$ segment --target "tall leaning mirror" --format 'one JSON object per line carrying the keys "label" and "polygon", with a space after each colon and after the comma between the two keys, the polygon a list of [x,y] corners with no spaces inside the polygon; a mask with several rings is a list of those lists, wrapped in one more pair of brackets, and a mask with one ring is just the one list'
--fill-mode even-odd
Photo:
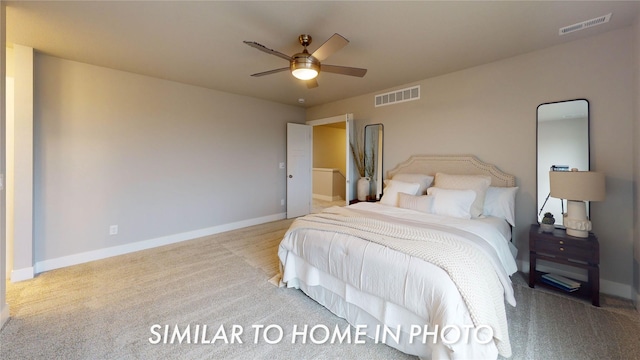
{"label": "tall leaning mirror", "polygon": [[566,210],[566,201],[549,196],[550,189],[549,182],[549,172],[553,167],[560,170],[576,168],[581,171],[590,171],[589,130],[589,103],[585,98],[572,100],[540,104],[537,109],[537,207],[538,223],[542,220],[544,213],[551,212],[556,220],[556,225],[562,225],[563,209]]}
{"label": "tall leaning mirror", "polygon": [[384,128],[382,124],[371,124],[365,126],[364,137],[365,138],[364,143],[365,154],[364,159],[365,171],[370,178],[370,192],[369,199],[380,200],[382,196],[383,178],[382,179],[383,173],[382,167],[383,163],[382,159],[383,153],[383,136]]}

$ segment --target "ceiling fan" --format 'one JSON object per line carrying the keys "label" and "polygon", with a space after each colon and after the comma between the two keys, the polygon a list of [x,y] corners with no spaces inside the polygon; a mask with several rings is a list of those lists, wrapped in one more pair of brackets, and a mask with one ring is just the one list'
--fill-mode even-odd
{"label": "ceiling fan", "polygon": [[337,74],[363,77],[366,73],[368,69],[322,64],[320,63],[337,51],[345,46],[350,42],[345,38],[337,33],[332,36],[310,55],[307,49],[313,38],[309,35],[303,34],[298,37],[299,42],[304,48],[302,52],[290,56],[264,46],[256,42],[250,41],[244,41],[244,43],[266,53],[274,55],[289,61],[289,66],[268,71],[252,74],[251,76],[258,77],[272,74],[288,70],[290,70],[293,76],[301,80],[305,80],[308,88],[314,88],[319,85],[316,78],[320,71]]}

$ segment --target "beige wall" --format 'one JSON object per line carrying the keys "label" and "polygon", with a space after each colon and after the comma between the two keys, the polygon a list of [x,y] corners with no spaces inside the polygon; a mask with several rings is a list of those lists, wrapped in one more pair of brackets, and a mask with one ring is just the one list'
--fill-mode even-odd
{"label": "beige wall", "polygon": [[[285,215],[285,208],[280,204],[286,193],[285,173],[278,165],[286,159],[286,122],[304,122],[304,109],[61,59],[37,53],[35,59],[35,132],[34,257],[39,270],[89,259],[103,249],[183,234],[185,238],[228,224],[242,224]],[[109,236],[110,225],[119,225],[119,235]]]}
{"label": "beige wall", "polygon": [[322,125],[313,127],[313,167],[318,168],[336,168],[340,170],[342,174],[346,174],[346,151],[345,147],[346,141],[346,130],[332,126]]}
{"label": "beige wall", "polygon": [[345,194],[346,180],[343,174],[339,172],[339,170],[332,168],[313,168],[312,177],[312,188],[313,186],[312,194],[313,198],[328,201],[345,200],[346,196]]}
{"label": "beige wall", "polygon": [[5,58],[6,62],[6,76],[9,77],[13,77],[14,75],[14,70],[15,64],[13,52],[13,48],[7,47],[4,49],[6,50],[6,54]]}
{"label": "beige wall", "polygon": [[541,103],[579,98],[588,98],[591,108],[591,149],[592,169],[604,172],[607,177],[607,200],[592,205],[593,227],[601,241],[601,273],[603,291],[630,297],[632,280],[633,206],[632,133],[634,108],[633,52],[634,34],[630,27],[620,30],[441,76],[399,86],[421,85],[421,100],[374,108],[373,93],[311,108],[306,113],[307,119],[321,118],[335,114],[352,112],[356,120],[368,123],[383,123],[385,128],[385,144],[384,163],[386,172],[412,154],[475,154],[482,160],[493,163],[506,172],[515,174],[520,188],[517,198],[515,240],[521,261],[528,263],[528,228],[536,219],[536,107]]}
{"label": "beige wall", "polygon": [[638,100],[640,97],[640,17],[636,19],[634,26],[635,72],[635,99],[636,99],[634,128],[634,196],[635,205],[634,220],[634,248],[633,271],[633,285],[634,301],[636,305],[636,309],[640,310],[640,191],[638,184],[640,181],[640,100]]}
{"label": "beige wall", "polygon": [[7,173],[10,184],[8,190],[13,192],[9,198],[7,205],[14,207],[7,210],[11,213],[13,238],[7,239],[13,249],[13,269],[11,273],[11,280],[18,281],[33,278],[34,274],[33,240],[34,180],[34,140],[33,136],[34,130],[34,48],[14,44],[13,54],[15,59],[14,84],[14,97],[13,119],[8,120],[13,136],[11,154],[13,158]]}
{"label": "beige wall", "polygon": [[[5,86],[6,66],[5,62],[6,44],[6,34],[5,30],[6,18],[6,4],[0,1],[0,149],[5,149]],[[0,330],[9,318],[9,307],[6,301],[6,268],[3,263],[0,267]],[[6,254],[5,215],[5,191],[1,189],[0,194],[0,262],[6,261]],[[0,156],[0,174],[5,174],[5,161],[4,156]]]}

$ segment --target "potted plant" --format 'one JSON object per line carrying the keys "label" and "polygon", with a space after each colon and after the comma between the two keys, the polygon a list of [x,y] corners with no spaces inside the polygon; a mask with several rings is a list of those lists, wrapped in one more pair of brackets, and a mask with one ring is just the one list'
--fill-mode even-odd
{"label": "potted plant", "polygon": [[540,226],[543,232],[549,232],[547,233],[553,232],[555,228],[554,223],[555,225],[555,219],[552,213],[548,212],[547,211],[544,215],[542,220]]}
{"label": "potted plant", "polygon": [[[360,178],[357,183],[357,199],[361,201],[366,201],[370,192],[370,180],[373,173],[373,165],[372,152],[364,150],[364,146],[360,140],[361,133],[357,133],[355,144],[350,142],[350,147],[356,167],[360,176]],[[370,159],[365,160],[366,156]]]}

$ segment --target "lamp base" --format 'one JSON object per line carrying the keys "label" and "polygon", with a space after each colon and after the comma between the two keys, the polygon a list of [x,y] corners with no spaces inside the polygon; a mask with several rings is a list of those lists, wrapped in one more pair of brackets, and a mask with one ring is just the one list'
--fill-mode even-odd
{"label": "lamp base", "polygon": [[570,236],[583,238],[587,238],[589,234],[589,232],[584,230],[580,230],[572,229],[567,227],[566,230],[566,234]]}
{"label": "lamp base", "polygon": [[586,218],[586,203],[582,201],[567,200],[567,212],[564,216],[563,223],[566,228],[566,233],[571,236],[585,238],[589,237],[589,232],[592,228],[591,222]]}

